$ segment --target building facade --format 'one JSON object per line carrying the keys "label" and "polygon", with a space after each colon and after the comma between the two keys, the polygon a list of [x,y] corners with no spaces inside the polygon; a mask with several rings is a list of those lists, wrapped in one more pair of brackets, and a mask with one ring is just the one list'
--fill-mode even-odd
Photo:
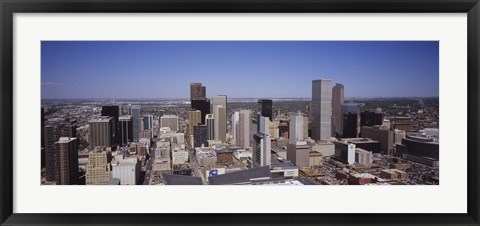
{"label": "building facade", "polygon": [[320,80],[313,80],[312,83],[312,132],[312,139],[317,140],[330,140],[331,136],[331,118],[332,114],[331,107],[332,95],[332,91],[331,80],[322,79]]}
{"label": "building facade", "polygon": [[55,142],[59,141],[60,137],[77,137],[76,130],[76,120],[71,120],[62,118],[62,119],[49,120],[45,124],[43,129],[44,133],[44,157],[46,172],[46,179],[49,181],[54,181],[58,178],[57,163],[57,159],[58,147]]}
{"label": "building facade", "polygon": [[58,172],[57,174],[58,176],[56,181],[58,185],[69,185],[78,184],[78,139],[76,138],[65,137],[61,137],[57,143],[56,142],[58,152],[57,155],[57,160],[58,166],[57,168]]}
{"label": "building facade", "polygon": [[119,136],[120,140],[119,144],[122,146],[124,146],[133,141],[133,131],[132,116],[128,115],[127,116],[123,116],[119,117]]}
{"label": "building facade", "polygon": [[141,107],[138,105],[132,105],[130,109],[130,114],[132,117],[132,135],[133,141],[137,141],[139,140],[140,128],[140,117]]}
{"label": "building facade", "polygon": [[208,134],[207,126],[205,125],[195,125],[194,128],[194,147],[202,147],[202,145],[207,146],[208,144]]}
{"label": "building facade", "polygon": [[86,185],[106,185],[111,180],[112,176],[112,169],[111,164],[112,156],[110,148],[97,147],[93,150],[89,151],[89,156],[88,163],[86,167],[86,175],[85,173],[86,181]]}
{"label": "building facade", "polygon": [[251,143],[250,139],[251,135],[251,111],[249,110],[241,110],[239,113],[239,121],[236,134],[237,138],[236,141],[236,145],[243,148],[247,148],[246,149],[251,147]]}
{"label": "building facade", "polygon": [[119,130],[119,117],[120,115],[119,106],[113,105],[108,105],[106,106],[102,106],[101,115],[102,116],[108,116],[113,118],[113,136],[113,143],[116,144],[119,142],[119,136],[118,138]]}
{"label": "building facade", "polygon": [[258,112],[262,115],[260,116],[268,117],[270,121],[273,121],[273,104],[272,100],[268,99],[259,99],[257,103],[257,112]]}
{"label": "building facade", "polygon": [[90,149],[92,149],[98,146],[103,146],[110,147],[114,145],[114,132],[113,132],[115,128],[113,124],[114,122],[113,118],[108,116],[102,116],[101,118],[93,119],[88,121],[89,127],[89,138],[88,142],[89,142]]}
{"label": "building facade", "polygon": [[299,113],[291,113],[290,116],[289,137],[290,141],[294,142],[295,141],[302,141],[304,138],[304,118],[301,112],[297,112]]}
{"label": "building facade", "polygon": [[171,131],[177,131],[179,130],[178,123],[178,116],[174,115],[165,115],[161,116],[160,120],[161,128],[166,127],[170,128]]}
{"label": "building facade", "polygon": [[201,111],[197,110],[190,110],[189,113],[189,122],[188,126],[189,130],[189,135],[193,135],[194,130],[194,126],[200,124],[201,124]]}
{"label": "building facade", "polygon": [[334,123],[335,133],[340,134],[342,133],[340,126],[342,118],[343,118],[341,112],[341,106],[344,102],[344,87],[342,84],[336,83],[336,84],[332,89],[332,115],[334,118]]}
{"label": "building facade", "polygon": [[207,128],[207,140],[214,140],[215,138],[215,126],[214,128],[215,123],[216,123],[214,118],[212,114],[208,114],[205,119]]}
{"label": "building facade", "polygon": [[254,167],[271,166],[271,136],[268,134],[270,121],[268,117],[260,116],[259,119],[259,131],[253,135],[253,146],[252,159]]}
{"label": "building facade", "polygon": [[290,141],[287,145],[287,159],[289,160],[298,167],[309,167],[310,163],[310,149],[306,141]]}

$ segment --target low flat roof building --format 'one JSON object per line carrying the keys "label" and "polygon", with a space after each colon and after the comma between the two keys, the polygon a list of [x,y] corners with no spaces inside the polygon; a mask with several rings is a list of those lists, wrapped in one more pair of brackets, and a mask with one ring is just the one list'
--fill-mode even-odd
{"label": "low flat roof building", "polygon": [[263,179],[267,179],[271,178],[270,166],[264,166],[262,167],[257,167],[245,170],[243,170],[226,174],[216,176],[208,178],[210,185],[242,185],[251,184],[255,180]]}
{"label": "low flat roof building", "polygon": [[183,175],[167,174],[162,174],[164,180],[166,185],[203,185],[202,179],[199,177],[187,176]]}

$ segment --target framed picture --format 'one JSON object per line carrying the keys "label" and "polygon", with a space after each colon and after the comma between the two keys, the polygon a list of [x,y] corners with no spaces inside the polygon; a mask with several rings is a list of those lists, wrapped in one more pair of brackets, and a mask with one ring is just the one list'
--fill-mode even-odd
{"label": "framed picture", "polygon": [[2,1],[1,114],[1,225],[106,224],[210,225],[215,224],[258,225],[285,224],[297,225],[320,224],[354,225],[359,224],[425,224],[478,225],[478,161],[478,101],[479,5],[477,0],[395,1],[261,1],[76,1]]}

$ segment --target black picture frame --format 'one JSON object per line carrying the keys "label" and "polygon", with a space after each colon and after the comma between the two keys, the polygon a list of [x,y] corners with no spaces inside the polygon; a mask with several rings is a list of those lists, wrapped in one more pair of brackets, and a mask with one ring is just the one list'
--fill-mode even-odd
{"label": "black picture frame", "polygon": [[[1,14],[1,54],[0,67],[2,71],[0,99],[1,103],[0,159],[1,169],[0,181],[1,187],[0,197],[1,203],[0,222],[4,225],[65,225],[69,224],[82,225],[212,225],[312,225],[374,225],[437,225],[479,225],[479,157],[478,140],[479,80],[479,22],[480,6],[478,0],[326,0],[144,0],[140,1],[130,0],[86,0],[82,1],[52,0],[0,0]],[[27,214],[13,213],[13,130],[13,120],[14,116],[13,105],[13,13],[85,13],[151,13],[155,12],[182,13],[334,13],[449,13],[462,12],[468,14],[468,130],[468,214],[463,214],[277,214],[79,214]]]}

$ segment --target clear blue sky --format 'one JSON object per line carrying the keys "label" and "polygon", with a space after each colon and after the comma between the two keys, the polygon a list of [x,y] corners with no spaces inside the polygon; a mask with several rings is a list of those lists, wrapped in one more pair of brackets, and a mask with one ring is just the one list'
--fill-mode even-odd
{"label": "clear blue sky", "polygon": [[41,62],[42,99],[59,98],[189,98],[189,83],[194,82],[202,82],[207,88],[207,97],[225,94],[231,97],[311,97],[311,81],[317,79],[331,79],[333,83],[341,83],[345,85],[345,97],[439,97],[439,46],[437,41],[349,42],[337,41],[132,41],[42,41]]}

